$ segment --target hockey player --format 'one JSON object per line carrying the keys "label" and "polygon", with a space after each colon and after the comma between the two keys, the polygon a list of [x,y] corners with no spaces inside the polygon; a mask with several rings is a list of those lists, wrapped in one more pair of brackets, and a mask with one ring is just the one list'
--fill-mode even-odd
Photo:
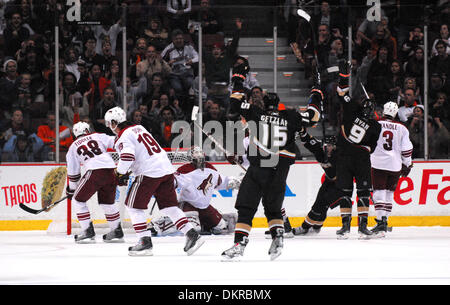
{"label": "hockey player", "polygon": [[[72,200],[79,222],[83,232],[79,235],[74,235],[76,243],[95,243],[95,231],[90,216],[90,212],[86,203],[97,191],[98,201],[104,212],[111,231],[103,236],[103,242],[123,242],[123,232],[120,223],[120,215],[119,210],[114,203],[116,191],[116,178],[114,172],[116,165],[106,148],[113,148],[114,137],[99,133],[90,133],[89,123],[79,122],[73,125],[73,133],[75,137],[75,141],[70,146],[66,156],[68,177],[69,181],[66,190],[67,197]],[[81,164],[83,164],[86,173],[81,178]]]}
{"label": "hockey player", "polygon": [[378,121],[381,125],[381,131],[376,148],[371,157],[373,188],[373,199],[375,207],[377,224],[372,230],[376,237],[384,237],[388,227],[387,222],[388,217],[392,209],[394,192],[396,188],[400,176],[406,177],[409,173],[413,165],[411,157],[412,156],[413,146],[410,140],[408,128],[399,122],[395,120],[398,110],[398,106],[395,102],[389,101],[383,106],[383,117]]}
{"label": "hockey player", "polygon": [[327,216],[328,207],[332,209],[338,206],[338,204],[342,196],[342,192],[336,185],[336,167],[337,161],[336,140],[336,136],[329,136],[324,138],[324,147],[322,148],[321,142],[304,131],[300,133],[301,141],[307,149],[313,153],[317,161],[319,162],[325,173],[325,179],[319,190],[315,201],[312,207],[301,226],[293,229],[295,235],[306,235],[312,233],[319,233]]}
{"label": "hockey player", "polygon": [[147,228],[145,209],[154,194],[160,211],[171,219],[177,229],[185,234],[186,240],[184,251],[189,255],[193,254],[204,242],[199,234],[188,221],[184,213],[179,209],[174,184],[174,169],[166,153],[148,131],[142,125],[133,125],[127,121],[125,111],[119,107],[114,107],[105,113],[105,123],[117,136],[114,146],[120,157],[117,167],[116,174],[119,182],[123,183],[128,180],[129,173],[133,172],[136,176],[126,197],[125,204],[135,230],[140,240],[135,246],[129,247],[129,255],[133,256],[144,255],[152,255],[152,247],[151,233]]}
{"label": "hockey player", "polygon": [[[240,180],[231,176],[221,176],[213,165],[205,161],[205,154],[200,147],[196,146],[191,148],[188,154],[191,162],[179,167],[175,173],[176,187],[180,189],[179,197],[178,199],[180,208],[184,211],[190,221],[196,229],[204,234],[226,234],[234,231],[237,216],[234,214],[222,214],[210,204],[213,194],[215,190],[221,190],[238,189],[240,184]],[[168,234],[172,231],[173,225],[166,220],[159,219],[153,223],[154,233],[159,233],[162,235]]]}
{"label": "hockey player", "polygon": [[223,259],[233,259],[241,257],[249,241],[248,236],[252,227],[252,221],[261,200],[268,223],[272,238],[269,254],[272,260],[278,257],[282,253],[284,231],[281,210],[286,188],[286,181],[290,165],[295,162],[295,133],[302,129],[302,119],[299,113],[294,110],[280,109],[278,95],[269,92],[264,99],[264,109],[247,103],[243,95],[232,95],[231,102],[231,107],[235,112],[239,112],[249,124],[253,123],[257,130],[250,129],[250,142],[247,155],[250,165],[244,177],[237,196],[235,207],[239,213],[234,236],[234,245],[222,253]]}
{"label": "hockey player", "polygon": [[[364,99],[360,104],[356,99],[352,98],[348,95],[349,87],[349,74],[340,72],[339,81],[337,91],[340,99],[343,105],[343,120],[338,137],[337,145],[338,149],[337,178],[337,185],[343,192],[344,197],[340,202],[340,209],[342,220],[342,228],[336,232],[339,239],[347,239],[350,231],[351,223],[353,183],[356,182],[358,200],[357,204],[358,218],[358,231],[362,239],[370,238],[372,232],[367,229],[367,225],[371,191],[372,190],[370,154],[374,152],[379,136],[381,129],[380,124],[373,119],[374,105],[370,99]],[[344,68],[346,72],[349,67]]]}

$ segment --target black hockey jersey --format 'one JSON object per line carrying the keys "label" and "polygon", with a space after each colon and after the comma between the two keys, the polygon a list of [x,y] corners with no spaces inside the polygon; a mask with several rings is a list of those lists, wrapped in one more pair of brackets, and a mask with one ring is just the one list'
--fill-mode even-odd
{"label": "black hockey jersey", "polygon": [[305,148],[309,150],[314,155],[315,159],[319,162],[325,173],[326,179],[330,181],[334,181],[336,177],[337,150],[333,150],[329,158],[327,154],[324,150],[322,146],[322,142],[306,133],[306,136],[300,138]]}
{"label": "black hockey jersey", "polygon": [[356,100],[352,99],[346,95],[340,99],[343,101],[343,122],[340,128],[338,137],[337,146],[341,154],[350,155],[357,157],[363,155],[367,156],[374,152],[381,130],[381,126],[375,119],[365,117],[362,113],[362,107]]}
{"label": "black hockey jersey", "polygon": [[[290,165],[294,163],[296,158],[296,153],[295,134],[302,129],[302,119],[300,115],[297,111],[290,109],[284,109],[283,105],[279,105],[278,110],[266,111],[259,107],[246,102],[243,100],[231,98],[231,106],[235,112],[239,112],[242,117],[247,121],[250,134],[250,142],[247,150],[247,154],[250,164],[254,166],[265,167],[275,167],[281,165]],[[276,164],[266,161],[278,159]]]}

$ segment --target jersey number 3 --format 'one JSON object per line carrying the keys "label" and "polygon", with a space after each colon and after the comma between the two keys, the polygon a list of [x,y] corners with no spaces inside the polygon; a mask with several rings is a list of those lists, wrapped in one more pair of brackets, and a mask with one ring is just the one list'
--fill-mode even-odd
{"label": "jersey number 3", "polygon": [[146,133],[142,133],[144,134],[140,134],[138,138],[138,142],[142,143],[146,148],[149,154],[149,155],[153,155],[155,153],[160,153],[161,151],[161,149],[159,145],[153,138],[150,134]]}
{"label": "jersey number 3", "polygon": [[384,131],[382,135],[385,140],[385,144],[384,142],[383,147],[386,151],[391,151],[393,146],[393,142],[392,144],[393,138],[393,133],[390,131]]}

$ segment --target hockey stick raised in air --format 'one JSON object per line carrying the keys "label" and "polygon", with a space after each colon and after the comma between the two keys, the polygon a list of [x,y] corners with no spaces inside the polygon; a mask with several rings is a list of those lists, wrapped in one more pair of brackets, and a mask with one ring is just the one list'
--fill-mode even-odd
{"label": "hockey stick raised in air", "polygon": [[19,207],[23,209],[25,211],[34,214],[38,214],[42,212],[46,211],[50,209],[59,203],[67,199],[68,197],[67,195],[59,200],[53,203],[42,209],[37,210],[29,207],[22,203],[19,204]]}

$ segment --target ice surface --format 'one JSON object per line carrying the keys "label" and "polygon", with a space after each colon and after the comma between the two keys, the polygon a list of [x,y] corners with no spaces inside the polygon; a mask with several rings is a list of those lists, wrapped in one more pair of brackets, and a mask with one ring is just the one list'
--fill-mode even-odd
{"label": "ice surface", "polygon": [[327,227],[317,236],[286,239],[283,253],[276,261],[271,261],[267,253],[271,241],[264,238],[264,229],[254,229],[250,236],[250,242],[241,261],[237,262],[222,262],[220,253],[232,245],[233,236],[203,236],[207,242],[194,255],[188,256],[183,252],[184,236],[153,238],[154,257],[131,257],[127,255],[128,246],[132,245],[138,240],[134,234],[127,234],[125,238],[126,242],[121,244],[106,244],[101,241],[101,232],[97,232],[97,244],[75,245],[73,236],[59,235],[49,235],[43,231],[0,232],[0,285],[35,284],[102,284],[117,285],[121,284],[198,285],[271,285],[372,284],[450,284],[450,227],[396,227],[385,239],[358,240],[357,228],[353,227],[349,240],[337,240],[335,236],[336,228]]}

